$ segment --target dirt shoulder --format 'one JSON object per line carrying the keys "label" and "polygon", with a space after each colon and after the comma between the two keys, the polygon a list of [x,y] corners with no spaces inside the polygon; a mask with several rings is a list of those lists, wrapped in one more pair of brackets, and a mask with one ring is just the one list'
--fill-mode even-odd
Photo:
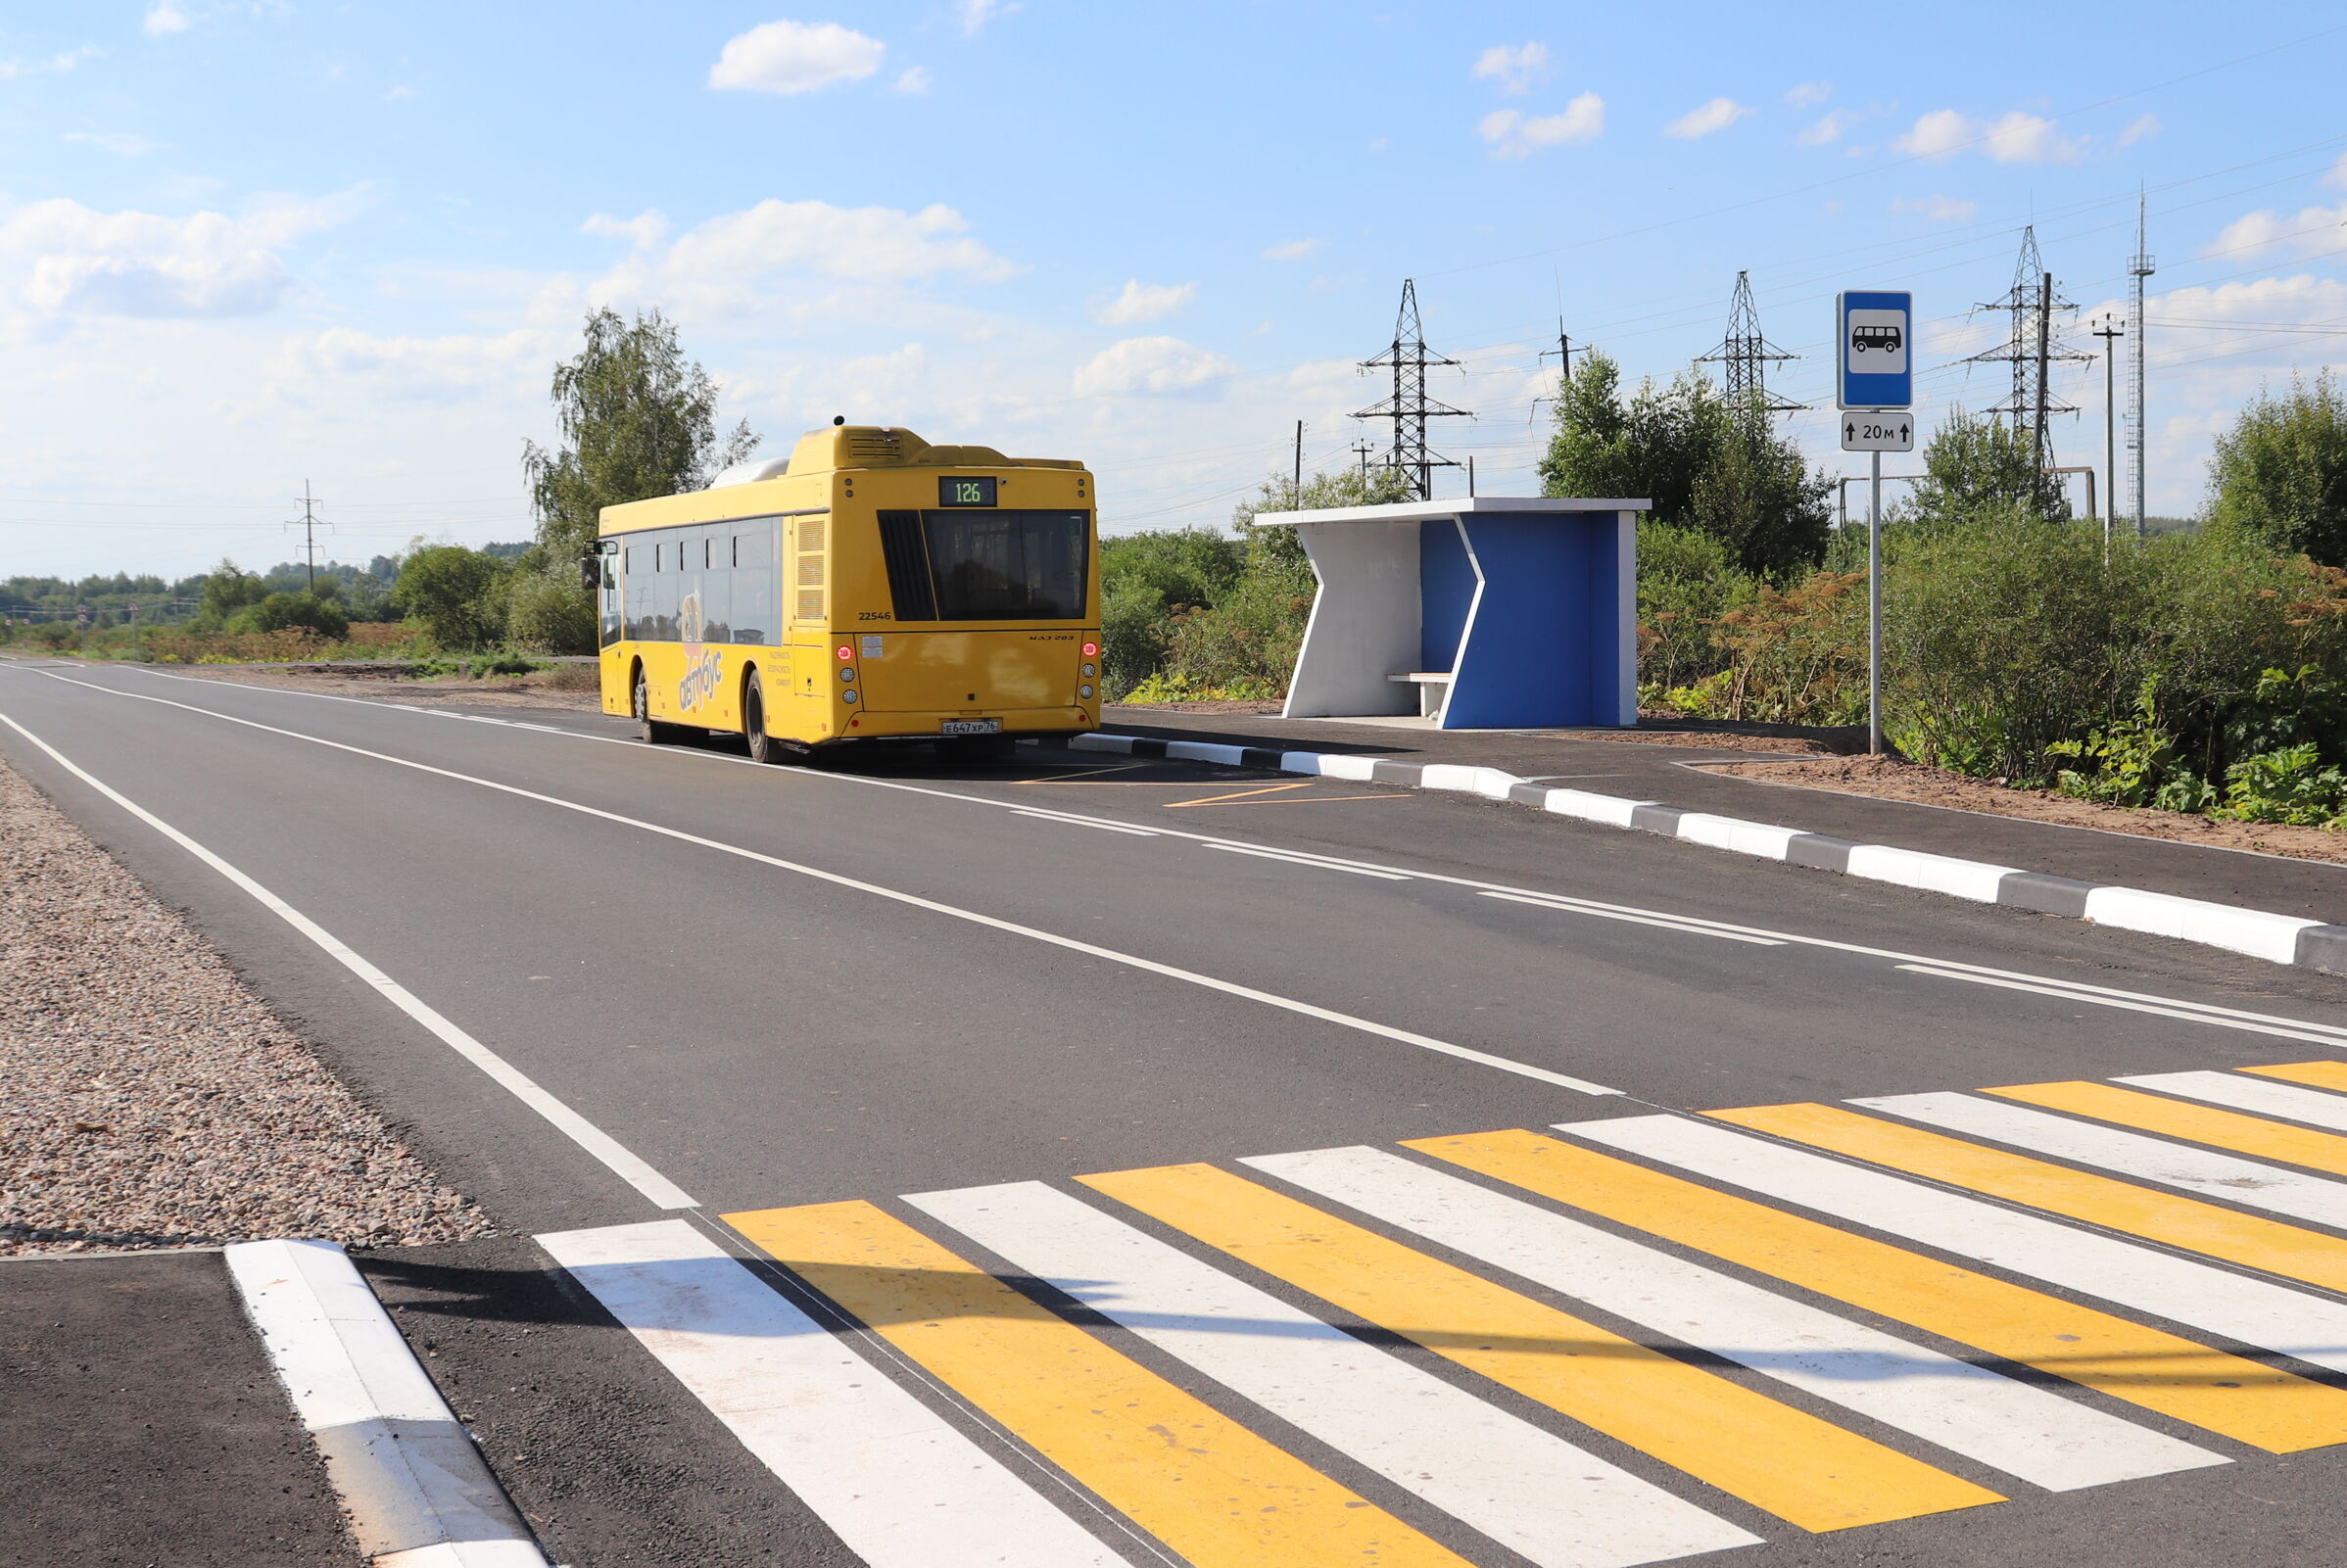
{"label": "dirt shoulder", "polygon": [[538,708],[556,707],[600,712],[599,676],[595,665],[564,664],[519,677],[492,677],[478,681],[459,676],[421,680],[384,674],[380,667],[325,665],[314,669],[224,665],[172,667],[170,674],[433,707],[455,703],[488,707]]}
{"label": "dirt shoulder", "polygon": [[0,1256],[201,1246],[290,1234],[369,1246],[452,1241],[493,1233],[485,1216],[424,1164],[377,1115],[359,1103],[233,973],[224,959],[15,772],[0,765]]}
{"label": "dirt shoulder", "polygon": [[1766,782],[2097,830],[2206,846],[2347,865],[2347,835],[2317,828],[2216,821],[2187,814],[2106,805],[2063,796],[2048,790],[2017,789],[1893,758],[1866,756],[1815,756],[1772,762],[1700,764],[1705,771]]}

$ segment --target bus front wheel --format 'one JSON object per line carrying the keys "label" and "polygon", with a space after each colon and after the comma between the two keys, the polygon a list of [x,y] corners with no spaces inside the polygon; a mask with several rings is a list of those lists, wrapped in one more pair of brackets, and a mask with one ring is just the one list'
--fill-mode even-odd
{"label": "bus front wheel", "polygon": [[759,674],[752,670],[745,685],[742,707],[744,736],[749,757],[754,763],[764,764],[780,762],[784,759],[785,746],[768,734],[763,709],[762,686]]}
{"label": "bus front wheel", "polygon": [[685,728],[653,719],[649,716],[648,684],[640,667],[635,675],[632,696],[632,711],[636,720],[640,738],[649,744],[674,743],[685,736]]}

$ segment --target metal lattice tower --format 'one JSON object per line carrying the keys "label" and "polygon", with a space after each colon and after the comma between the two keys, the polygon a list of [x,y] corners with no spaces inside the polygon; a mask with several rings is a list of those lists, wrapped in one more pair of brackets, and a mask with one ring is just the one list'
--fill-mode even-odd
{"label": "metal lattice tower", "polygon": [[2055,316],[2076,307],[2056,295],[2052,274],[2043,268],[2033,226],[2025,227],[2013,287],[1998,301],[1985,303],[1980,309],[2008,311],[2012,327],[2006,347],[1971,356],[1967,362],[2010,362],[2013,388],[2007,398],[1992,405],[1989,411],[2004,414],[2016,434],[2030,443],[2041,466],[2050,462],[2050,416],[2078,412],[2076,405],[2051,396],[2049,366],[2060,361],[2084,361],[2092,358],[2060,341]]}
{"label": "metal lattice tower", "polygon": [[2145,202],[2139,193],[2137,245],[2129,264],[2133,336],[2126,422],[2126,442],[2131,461],[2132,514],[2137,539],[2145,533],[2145,453],[2147,445],[2145,369],[2147,354],[2147,329],[2144,280],[2155,271],[2154,259],[2147,253]]}
{"label": "metal lattice tower", "polygon": [[1426,442],[1426,419],[1445,416],[1472,417],[1468,411],[1431,401],[1426,394],[1425,374],[1429,367],[1455,365],[1458,361],[1429,354],[1423,339],[1413,280],[1405,279],[1393,341],[1379,356],[1361,363],[1364,369],[1391,367],[1393,389],[1389,398],[1351,415],[1356,418],[1390,418],[1394,426],[1393,441],[1382,466],[1410,474],[1418,499],[1431,499],[1431,476],[1433,468],[1461,465],[1430,451]]}
{"label": "metal lattice tower", "polygon": [[1699,358],[1696,363],[1722,363],[1727,404],[1738,411],[1791,412],[1806,405],[1772,398],[1765,385],[1766,365],[1799,357],[1769,345],[1760,328],[1747,271],[1739,270],[1730,317],[1721,349]]}

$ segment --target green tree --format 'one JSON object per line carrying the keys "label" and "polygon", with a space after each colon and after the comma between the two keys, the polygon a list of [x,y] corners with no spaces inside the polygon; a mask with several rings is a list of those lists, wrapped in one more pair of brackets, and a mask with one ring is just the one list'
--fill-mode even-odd
{"label": "green tree", "polygon": [[1654,520],[1700,529],[1721,541],[1743,571],[1784,576],[1820,558],[1828,537],[1830,481],[1811,470],[1795,444],[1777,432],[1761,407],[1731,407],[1705,376],[1682,373],[1665,388],[1649,379],[1624,403],[1615,362],[1594,352],[1560,392],[1550,445],[1539,465],[1547,496],[1650,499]]}
{"label": "green tree", "polygon": [[699,488],[721,468],[749,456],[759,443],[744,421],[721,439],[716,426],[718,387],[701,366],[684,356],[675,325],[656,309],[639,312],[631,322],[605,307],[587,316],[581,354],[556,365],[551,381],[560,444],[553,451],[526,441],[523,459],[537,519],[544,573],[580,601],[571,611],[539,617],[543,625],[590,629],[581,644],[560,651],[593,651],[594,607],[577,584],[577,562],[598,537],[602,507]]}
{"label": "green tree", "polygon": [[2241,411],[2232,429],[2218,440],[2209,465],[2209,524],[2210,531],[2256,542],[2267,548],[2307,555],[2323,565],[2347,566],[2347,404],[2331,371],[2325,369],[2310,385],[2295,375],[2287,396],[2264,392]]}
{"label": "green tree", "polygon": [[[349,616],[332,594],[274,593],[239,611],[227,625],[233,632],[271,632],[300,626],[311,629],[332,641],[348,638]],[[319,584],[323,591],[330,579]]]}
{"label": "green tree", "polygon": [[222,627],[247,606],[258,604],[267,596],[266,587],[259,576],[244,571],[224,558],[216,570],[203,581],[198,623],[211,628]]}
{"label": "green tree", "polygon": [[393,601],[407,615],[421,622],[440,646],[453,650],[470,650],[491,646],[503,635],[505,564],[480,551],[453,545],[419,546],[405,559],[393,593]]}
{"label": "green tree", "polygon": [[1923,457],[1927,476],[1898,514],[1901,521],[1933,527],[1982,524],[2008,519],[2017,511],[2049,523],[2065,521],[2071,516],[2059,475],[2044,471],[2031,443],[1997,417],[1973,415],[1957,407],[1928,442]]}

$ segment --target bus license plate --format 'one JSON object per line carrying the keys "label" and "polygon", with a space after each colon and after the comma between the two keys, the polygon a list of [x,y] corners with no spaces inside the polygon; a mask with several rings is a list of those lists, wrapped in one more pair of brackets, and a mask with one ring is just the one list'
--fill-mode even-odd
{"label": "bus license plate", "polygon": [[1001,729],[1001,720],[993,718],[973,720],[946,720],[941,723],[941,734],[948,736],[971,736],[999,734]]}

